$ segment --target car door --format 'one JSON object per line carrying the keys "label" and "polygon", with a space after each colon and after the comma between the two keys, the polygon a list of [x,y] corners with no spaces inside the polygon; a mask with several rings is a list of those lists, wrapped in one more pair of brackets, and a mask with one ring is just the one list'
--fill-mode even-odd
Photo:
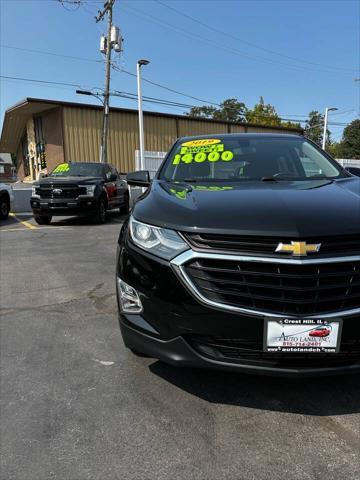
{"label": "car door", "polygon": [[118,205],[124,205],[125,203],[125,195],[128,189],[127,184],[124,178],[122,178],[115,167],[111,166],[112,174],[117,177],[116,183],[117,185],[117,199]]}
{"label": "car door", "polygon": [[106,191],[108,199],[108,204],[109,208],[116,208],[117,205],[118,207],[118,196],[117,189],[118,191],[117,181],[117,177],[114,176],[110,165],[104,165],[104,169],[105,179],[104,187]]}
{"label": "car door", "polygon": [[109,187],[111,191],[112,195],[112,204],[113,208],[121,206],[125,204],[125,194],[127,191],[127,184],[125,180],[120,176],[116,168],[112,165],[108,165],[111,173],[106,175],[109,180]]}

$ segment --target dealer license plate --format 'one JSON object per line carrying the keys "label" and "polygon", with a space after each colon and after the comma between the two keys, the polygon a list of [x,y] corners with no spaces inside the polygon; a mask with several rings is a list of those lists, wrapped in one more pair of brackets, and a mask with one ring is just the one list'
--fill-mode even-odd
{"label": "dealer license plate", "polygon": [[268,352],[289,353],[337,353],[340,347],[342,320],[338,319],[333,321],[327,321],[319,319],[289,319],[285,318],[281,319],[267,318],[265,320],[264,351]]}

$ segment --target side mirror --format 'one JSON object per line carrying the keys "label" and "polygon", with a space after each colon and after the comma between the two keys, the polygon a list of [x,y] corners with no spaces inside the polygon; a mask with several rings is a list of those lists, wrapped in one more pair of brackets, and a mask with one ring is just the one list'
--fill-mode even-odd
{"label": "side mirror", "polygon": [[150,184],[150,177],[149,172],[145,170],[140,170],[142,171],[137,171],[128,173],[126,177],[126,182],[127,180],[128,185],[133,186],[148,187]]}

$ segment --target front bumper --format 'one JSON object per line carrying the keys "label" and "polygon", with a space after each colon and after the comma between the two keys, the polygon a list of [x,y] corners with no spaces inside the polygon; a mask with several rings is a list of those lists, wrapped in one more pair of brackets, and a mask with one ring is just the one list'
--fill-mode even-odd
{"label": "front bumper", "polygon": [[141,352],[175,366],[186,367],[207,368],[226,371],[236,371],[240,373],[289,377],[304,377],[327,376],[356,373],[360,373],[360,361],[349,365],[317,368],[316,365],[302,368],[256,365],[240,363],[236,363],[228,361],[219,361],[209,357],[199,354],[184,337],[180,336],[167,340],[160,339],[141,331],[134,326],[131,326],[127,316],[120,316],[119,322],[122,335],[125,346],[136,351]]}
{"label": "front bumper", "polygon": [[41,215],[62,216],[75,215],[79,216],[84,215],[84,216],[92,214],[95,210],[96,206],[96,200],[92,197],[77,199],[62,198],[60,199],[40,199],[32,197],[30,200],[31,207],[34,214]]}
{"label": "front bumper", "polygon": [[[348,353],[345,348],[338,354],[311,355],[275,354],[269,355],[262,351],[265,320],[266,315],[226,311],[203,303],[188,289],[168,262],[147,254],[136,247],[127,238],[121,238],[117,267],[117,275],[123,280],[137,290],[143,306],[141,315],[119,315],[121,332],[126,346],[174,365],[230,370],[255,374],[287,376],[318,376],[360,372],[360,349]],[[360,342],[360,313],[343,318],[343,337],[349,345],[353,340]],[[236,355],[232,356],[227,345],[222,344],[217,351],[210,346],[215,342],[207,339],[239,342],[240,348],[235,347]]]}

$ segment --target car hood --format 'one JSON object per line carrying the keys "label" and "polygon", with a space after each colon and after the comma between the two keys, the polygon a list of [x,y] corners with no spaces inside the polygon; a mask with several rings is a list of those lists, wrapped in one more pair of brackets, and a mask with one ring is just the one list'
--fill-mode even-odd
{"label": "car hood", "polygon": [[43,178],[35,183],[34,185],[40,185],[49,186],[61,184],[68,185],[66,184],[73,185],[84,184],[89,183],[93,184],[102,181],[101,177],[95,177],[87,176],[89,177],[72,176],[67,177],[49,177]]}
{"label": "car hood", "polygon": [[360,178],[346,178],[334,181],[321,180],[290,182],[248,182],[240,184],[194,184],[172,183],[156,180],[135,205],[133,212],[135,218],[146,223],[182,231],[197,231],[218,233],[304,237],[351,234],[360,233]]}

